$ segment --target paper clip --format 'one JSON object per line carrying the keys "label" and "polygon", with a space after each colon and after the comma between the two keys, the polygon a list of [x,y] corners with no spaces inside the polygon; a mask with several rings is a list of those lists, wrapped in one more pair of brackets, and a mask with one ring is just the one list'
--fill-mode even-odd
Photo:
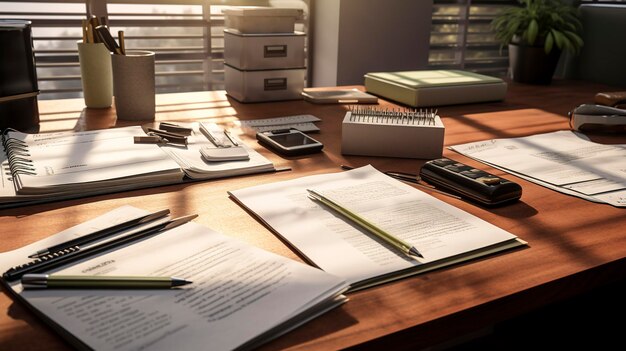
{"label": "paper clip", "polygon": [[169,132],[162,130],[152,128],[148,128],[148,135],[156,135],[161,137],[167,139],[169,143],[183,145],[187,146],[187,136],[181,134]]}
{"label": "paper clip", "polygon": [[232,136],[230,132],[228,132],[230,131],[225,129],[224,132],[225,135],[233,145],[234,146],[239,146],[239,145]]}
{"label": "paper clip", "polygon": [[172,123],[165,122],[161,122],[159,125],[160,129],[165,131],[179,134],[188,136],[192,134],[192,128],[189,128],[185,127]]}

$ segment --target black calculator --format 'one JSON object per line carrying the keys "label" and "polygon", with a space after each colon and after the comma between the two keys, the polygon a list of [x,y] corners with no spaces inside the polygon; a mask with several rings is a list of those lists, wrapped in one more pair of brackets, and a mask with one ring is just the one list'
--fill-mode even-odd
{"label": "black calculator", "polygon": [[421,179],[437,187],[443,188],[464,198],[472,200],[484,205],[491,206],[504,204],[519,200],[522,194],[522,189],[519,184],[472,167],[456,161],[445,158],[441,158],[426,162],[420,171],[420,175]]}

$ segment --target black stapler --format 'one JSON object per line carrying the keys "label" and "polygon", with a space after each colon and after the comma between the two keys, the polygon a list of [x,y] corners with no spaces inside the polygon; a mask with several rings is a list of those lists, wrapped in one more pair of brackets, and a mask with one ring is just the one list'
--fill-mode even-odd
{"label": "black stapler", "polygon": [[576,131],[590,131],[613,132],[626,133],[626,109],[621,109],[602,105],[584,104],[577,107],[569,113],[571,128]]}

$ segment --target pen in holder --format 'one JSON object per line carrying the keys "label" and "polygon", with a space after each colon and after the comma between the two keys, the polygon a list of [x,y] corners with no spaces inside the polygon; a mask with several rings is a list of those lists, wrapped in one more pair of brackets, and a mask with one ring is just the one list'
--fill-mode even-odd
{"label": "pen in holder", "polygon": [[87,108],[109,108],[112,104],[113,89],[112,76],[112,69],[110,53],[103,43],[86,43],[77,41],[78,49],[84,100]]}
{"label": "pen in holder", "polygon": [[125,120],[154,120],[155,116],[155,56],[154,52],[146,51],[127,51],[125,55],[114,54],[110,55],[112,60],[114,93],[115,99],[115,106],[118,119]]}

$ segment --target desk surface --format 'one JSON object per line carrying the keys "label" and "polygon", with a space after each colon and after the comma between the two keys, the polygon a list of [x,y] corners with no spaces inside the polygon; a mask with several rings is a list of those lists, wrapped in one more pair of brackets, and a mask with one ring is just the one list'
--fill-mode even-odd
{"label": "desk surface", "polygon": [[[515,234],[529,242],[529,247],[458,265],[350,294],[348,303],[264,346],[265,350],[290,349],[312,349],[325,350],[357,346],[374,349],[392,345],[397,349],[408,349],[437,344],[455,337],[587,291],[626,276],[626,211],[603,204],[597,204],[555,192],[499,171],[445,149],[445,156],[518,182],[523,188],[522,202],[501,208],[487,209],[434,193],[439,198]],[[379,169],[416,173],[424,160],[342,156],[340,152],[341,124],[346,109],[341,105],[316,105],[301,101],[249,104],[240,104],[226,97],[223,92],[200,92],[162,95],[157,96],[157,120],[184,121],[197,119],[215,121],[231,126],[238,120],[305,114],[313,114],[321,118],[321,132],[314,136],[325,144],[324,153],[311,156],[284,159],[260,147],[251,136],[243,139],[279,165],[289,165],[292,171],[185,184],[146,189],[0,211],[0,251],[15,249],[126,204],[150,210],[170,208],[174,215],[198,213],[197,222],[265,249],[298,260],[298,256],[285,244],[228,197],[227,190],[289,179],[311,174],[340,171],[340,164],[358,166],[370,163]],[[505,102],[440,107],[439,112],[446,127],[445,144],[449,145],[500,137],[516,137],[568,128],[567,112],[578,104],[592,102],[595,92],[612,90],[605,86],[576,82],[555,81],[551,86],[543,87],[511,83]],[[0,300],[0,349],[36,350],[64,350],[70,347],[23,306],[2,293]],[[82,99],[39,101],[42,131],[98,129],[133,124],[116,120],[114,109],[86,110]],[[624,143],[626,138],[604,136],[592,139],[612,143]],[[394,106],[382,100],[381,105]]]}

